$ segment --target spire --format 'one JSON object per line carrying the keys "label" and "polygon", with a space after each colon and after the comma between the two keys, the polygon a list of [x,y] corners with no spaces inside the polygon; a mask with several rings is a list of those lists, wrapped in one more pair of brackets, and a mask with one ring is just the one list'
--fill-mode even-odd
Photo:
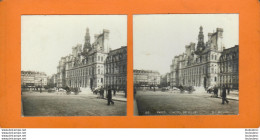
{"label": "spire", "polygon": [[197,46],[197,50],[195,51],[199,52],[203,51],[205,49],[204,40],[203,28],[201,25],[199,29],[198,41]]}
{"label": "spire", "polygon": [[90,38],[89,29],[87,26],[86,31],[85,38],[85,42],[83,50],[84,53],[89,51],[91,49]]}
{"label": "spire", "polygon": [[90,39],[89,28],[87,26],[86,30],[85,39],[85,43],[88,42],[90,43]]}
{"label": "spire", "polygon": [[204,40],[203,27],[201,26],[200,25],[200,29],[198,37],[199,42],[203,42],[204,44]]}

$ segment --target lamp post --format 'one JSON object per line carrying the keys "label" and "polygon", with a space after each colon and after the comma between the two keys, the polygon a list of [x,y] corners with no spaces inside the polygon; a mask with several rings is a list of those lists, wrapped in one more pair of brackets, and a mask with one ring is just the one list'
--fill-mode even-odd
{"label": "lamp post", "polygon": [[40,89],[40,94],[42,91],[42,79],[40,80],[41,84]]}
{"label": "lamp post", "polygon": [[155,91],[156,79],[155,77],[154,80],[154,93]]}

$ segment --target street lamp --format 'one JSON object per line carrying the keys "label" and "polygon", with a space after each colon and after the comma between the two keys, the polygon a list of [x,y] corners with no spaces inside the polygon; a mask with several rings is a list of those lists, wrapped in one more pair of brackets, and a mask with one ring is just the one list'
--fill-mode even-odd
{"label": "street lamp", "polygon": [[155,91],[156,79],[155,77],[154,80],[154,93]]}
{"label": "street lamp", "polygon": [[40,94],[42,91],[42,79],[40,80],[41,84],[40,89]]}

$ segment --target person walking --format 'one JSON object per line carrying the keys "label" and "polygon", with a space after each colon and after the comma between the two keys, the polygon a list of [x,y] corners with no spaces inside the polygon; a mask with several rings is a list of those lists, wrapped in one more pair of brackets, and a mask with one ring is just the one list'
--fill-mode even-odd
{"label": "person walking", "polygon": [[112,91],[110,87],[108,88],[107,101],[108,101],[107,105],[110,105],[110,103],[114,104],[114,102],[112,100]]}
{"label": "person walking", "polygon": [[228,96],[230,93],[230,87],[228,87],[227,91],[228,89]]}
{"label": "person walking", "polygon": [[100,96],[102,100],[104,97],[104,88],[102,86],[100,90]]}
{"label": "person walking", "polygon": [[215,85],[214,90],[214,96],[217,97],[218,97],[218,89]]}
{"label": "person walking", "polygon": [[115,97],[116,95],[116,88],[113,88],[113,93]]}
{"label": "person walking", "polygon": [[226,90],[227,90],[225,86],[224,85],[222,92],[222,103],[223,105],[226,101],[227,105],[229,102],[226,98]]}
{"label": "person walking", "polygon": [[125,98],[127,97],[127,90],[128,89],[124,88]]}
{"label": "person walking", "polygon": [[136,92],[136,87],[134,87],[134,98],[135,98],[137,91]]}

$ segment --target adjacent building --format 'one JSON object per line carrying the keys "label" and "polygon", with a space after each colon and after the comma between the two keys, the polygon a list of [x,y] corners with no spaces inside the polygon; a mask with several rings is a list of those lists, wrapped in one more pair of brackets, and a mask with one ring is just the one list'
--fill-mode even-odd
{"label": "adjacent building", "polygon": [[160,84],[161,76],[160,78],[160,73],[158,71],[148,70],[138,70],[134,69],[134,86],[138,88],[139,86],[139,88],[144,87],[158,87]]}
{"label": "adjacent building", "polygon": [[109,86],[116,89],[122,90],[126,89],[126,85],[127,69],[127,47],[125,46],[121,46],[123,47],[113,50],[112,50],[109,52],[105,61],[105,87],[107,87]]}
{"label": "adjacent building", "polygon": [[162,87],[166,87],[170,86],[170,73],[165,73],[167,74],[161,75],[160,86]]}
{"label": "adjacent building", "polygon": [[[211,86],[215,86],[219,85],[220,80],[219,78],[224,76],[219,75],[219,65],[224,63],[220,63],[220,57],[223,57],[223,54],[227,51],[224,46],[223,41],[223,28],[217,28],[215,33],[208,33],[208,41],[204,42],[203,27],[200,27],[199,32],[197,46],[195,43],[191,43],[185,46],[185,52],[173,58],[172,63],[170,67],[170,84],[173,88],[173,86],[189,86],[202,87],[206,88]],[[238,54],[238,45],[237,47],[237,56]],[[238,77],[238,73],[235,73],[236,75]]]}
{"label": "adjacent building", "polygon": [[47,85],[47,76],[44,72],[28,71],[21,71],[21,86],[25,88],[34,88],[38,86],[43,87]]}
{"label": "adjacent building", "polygon": [[56,80],[57,84],[57,87],[64,87],[65,85],[65,61],[66,61],[65,57],[62,57],[59,62],[58,66],[57,67],[57,72],[56,77],[57,75],[57,82]]}
{"label": "adjacent building", "polygon": [[239,60],[239,49],[238,45],[235,46],[231,48],[225,49],[224,49],[220,57],[219,62],[219,73],[218,80],[219,78],[218,85],[221,86],[226,86],[232,89],[238,89],[239,87]]}
{"label": "adjacent building", "polygon": [[56,76],[56,74],[53,74],[53,75],[47,78],[47,83],[48,87],[49,87],[53,88],[51,87],[57,87]]}

